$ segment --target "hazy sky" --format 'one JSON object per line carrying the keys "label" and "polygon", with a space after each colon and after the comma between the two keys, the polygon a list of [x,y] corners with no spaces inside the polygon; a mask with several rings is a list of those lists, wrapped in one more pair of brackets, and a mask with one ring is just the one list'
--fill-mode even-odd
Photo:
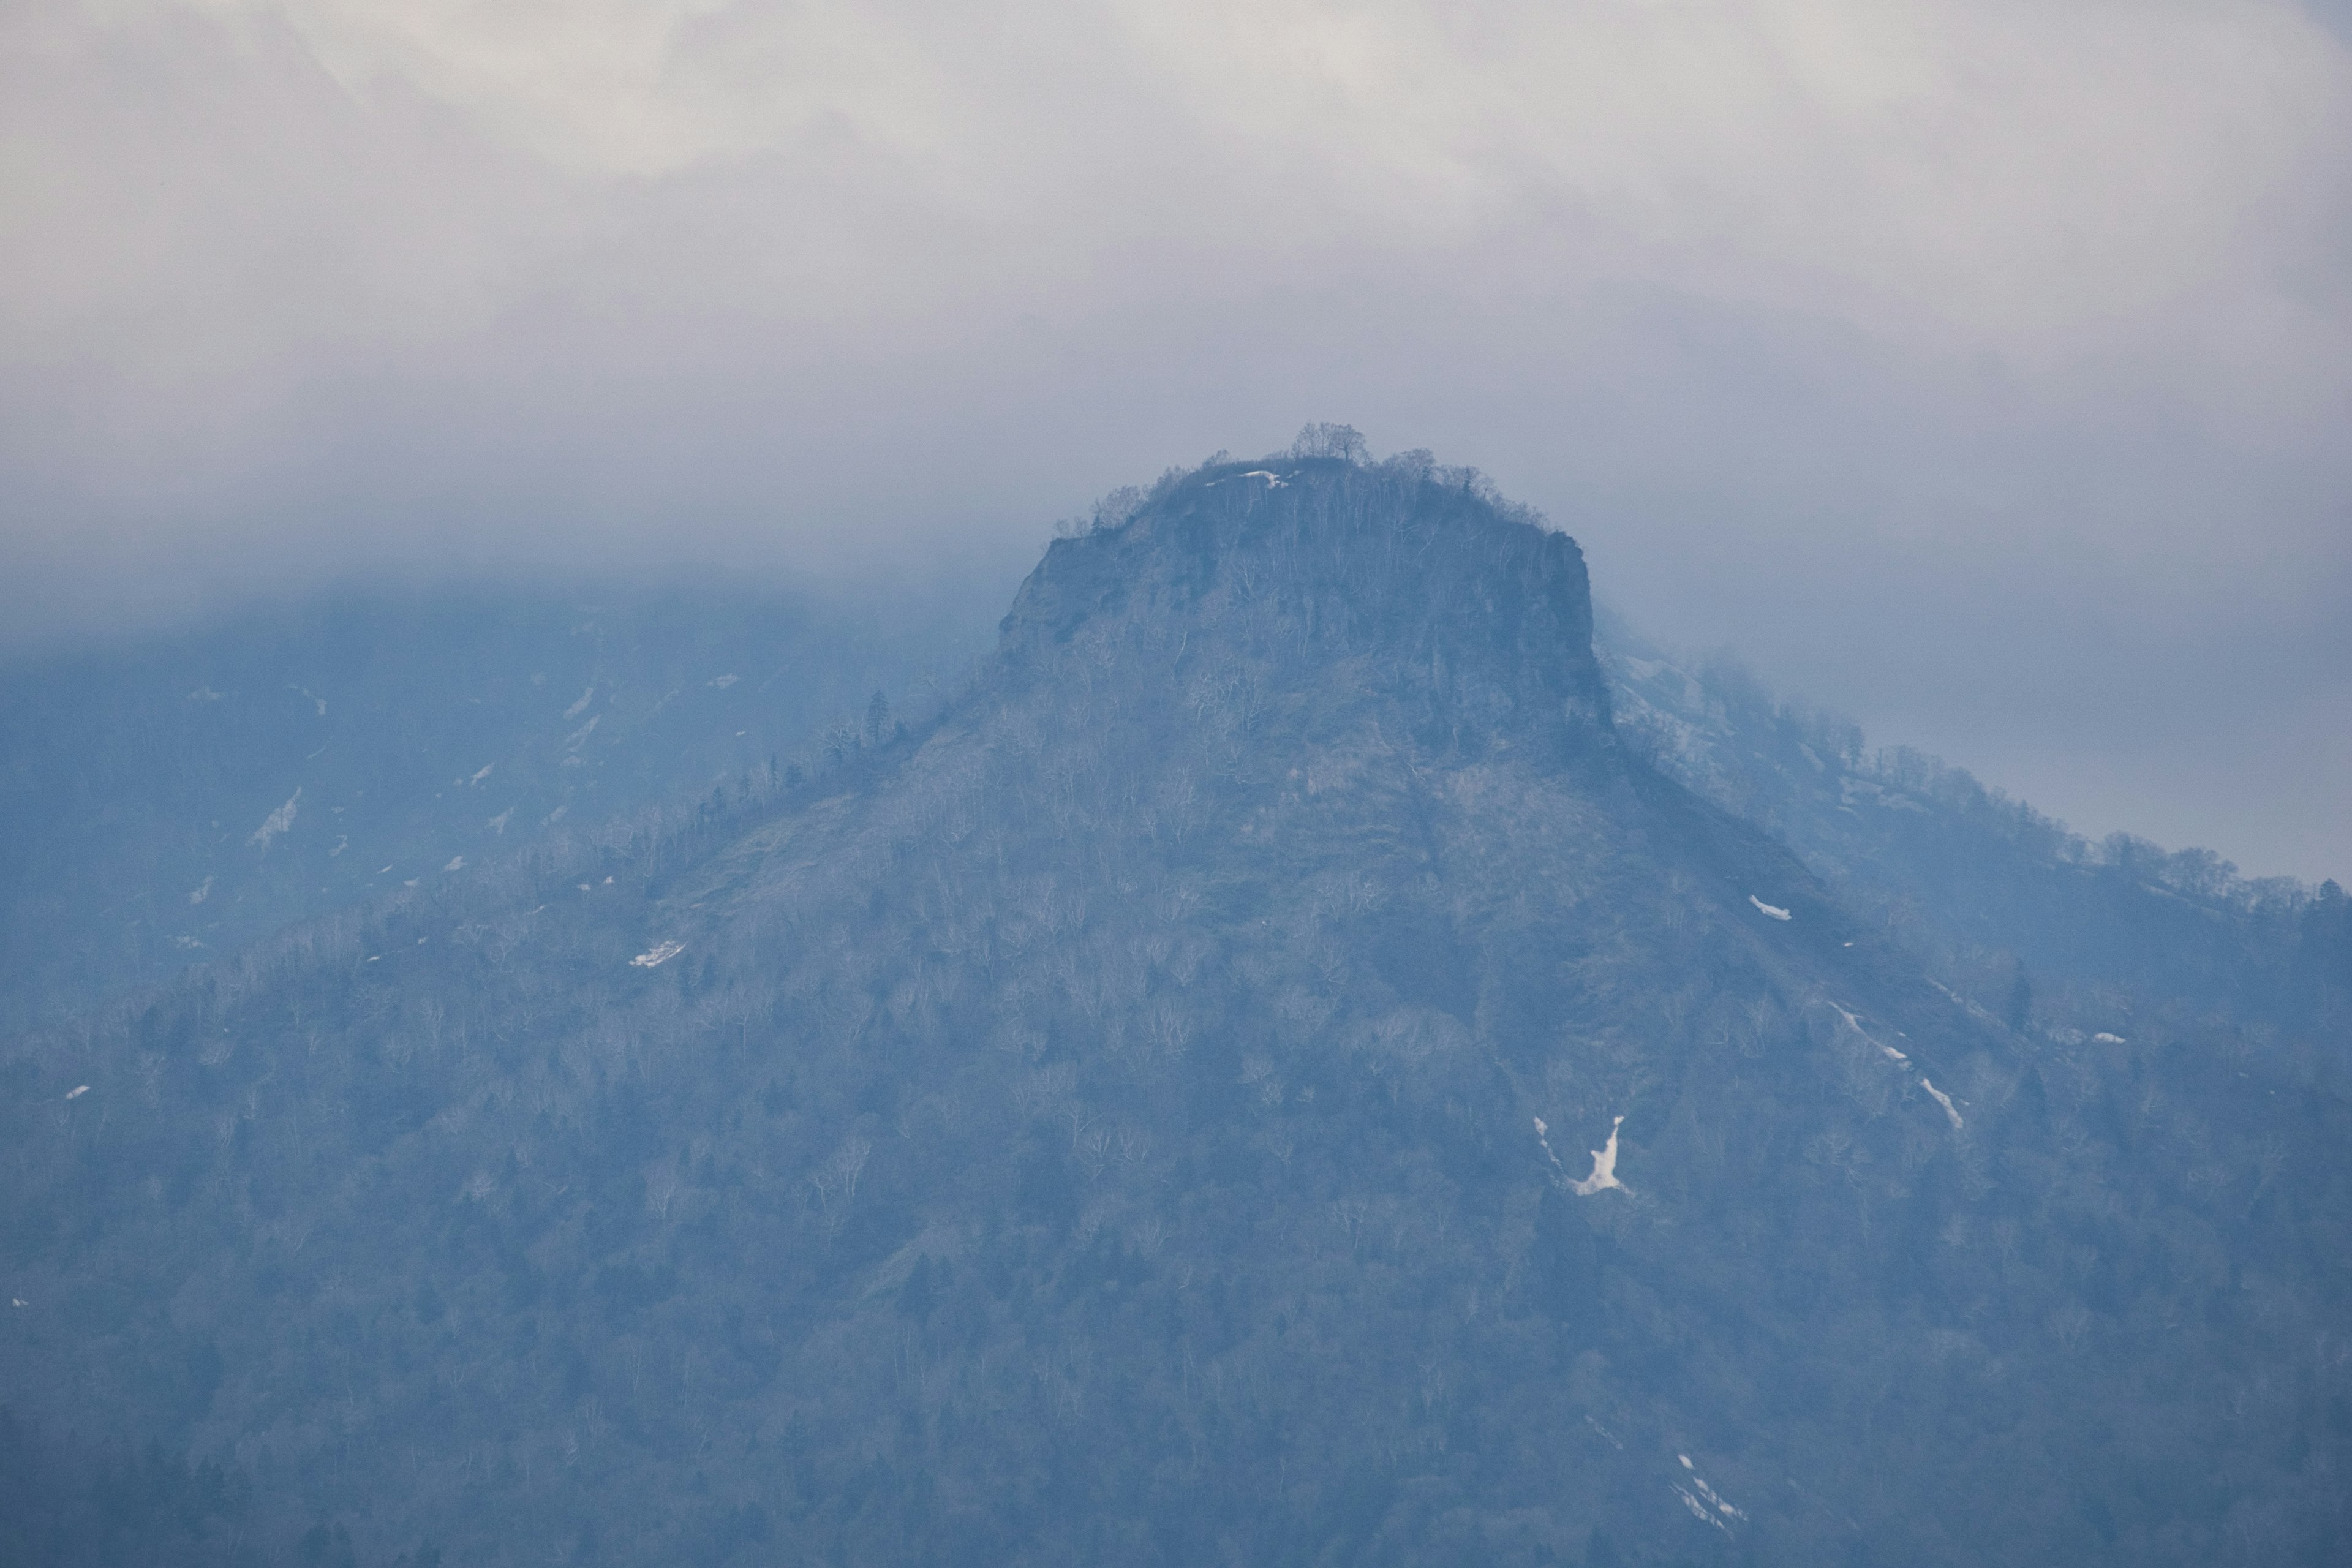
{"label": "hazy sky", "polygon": [[1313,418],[1483,467],[1584,541],[1602,594],[1662,639],[1740,650],[1771,680],[1958,760],[2095,834],[2117,827],[2216,847],[2254,871],[2352,877],[2352,37],[2341,11],[2249,0],[1312,5],[1277,1],[1022,5],[300,0],[53,0],[0,9],[0,608],[15,630],[125,626],[157,612],[370,571],[712,561],[740,571],[892,568],[1029,549],[1093,494],[1219,448],[1265,450]]}

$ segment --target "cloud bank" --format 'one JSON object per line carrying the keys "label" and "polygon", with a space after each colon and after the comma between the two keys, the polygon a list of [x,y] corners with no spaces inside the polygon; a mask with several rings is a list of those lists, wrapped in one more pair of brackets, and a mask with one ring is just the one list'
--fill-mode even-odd
{"label": "cloud bank", "polygon": [[1272,447],[1309,417],[1482,465],[1584,539],[1605,592],[1670,638],[1743,647],[1775,678],[1979,766],[2078,820],[2211,842],[2262,869],[2352,871],[2352,50],[2317,13],[2259,0],[2079,3],[1145,4],[1041,5],[1003,16],[921,4],[107,2],[12,9],[0,31],[0,615],[34,632],[363,572],[604,567],[689,557],[745,569],[899,570],[946,551],[1021,548],[1097,491],[1218,447]]}

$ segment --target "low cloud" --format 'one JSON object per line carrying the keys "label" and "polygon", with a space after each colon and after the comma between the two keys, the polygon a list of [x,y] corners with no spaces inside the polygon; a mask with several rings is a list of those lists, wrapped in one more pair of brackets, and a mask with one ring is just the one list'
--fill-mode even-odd
{"label": "low cloud", "polygon": [[[2167,692],[2231,690],[2297,726],[2346,711],[2344,590],[2352,584],[2352,66],[2340,29],[2284,4],[1118,5],[1023,7],[1016,16],[866,5],[233,3],[22,6],[0,23],[0,611],[22,628],[114,623],[196,598],[388,570],[569,570],[691,557],[751,569],[875,570],[947,549],[1015,550],[1095,492],[1221,447],[1270,447],[1307,417],[1475,463],[1568,523],[1591,546],[1603,585],[1645,624],[1748,649],[1776,677],[1971,760],[2023,760],[2048,743],[1898,681],[1974,662],[1979,701],[2033,712],[2080,670],[2073,724],[2092,756],[2167,710]],[[2143,819],[2085,822],[2192,833],[2200,809],[2159,794],[2073,797]],[[2194,745],[2231,721],[2227,696],[2163,720]]]}

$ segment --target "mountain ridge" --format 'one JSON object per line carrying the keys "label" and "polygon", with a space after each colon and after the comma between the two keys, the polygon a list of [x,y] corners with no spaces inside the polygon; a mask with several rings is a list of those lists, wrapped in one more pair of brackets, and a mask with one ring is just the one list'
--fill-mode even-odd
{"label": "mountain ridge", "polygon": [[[822,773],[686,822],[437,884],[5,1065],[22,1197],[0,1221],[16,1293],[8,1387],[26,1405],[240,1457],[288,1530],[333,1521],[378,1555],[433,1534],[462,1560],[757,1562],[782,1554],[934,1562],[2206,1563],[2242,1541],[2317,1563],[2344,1518],[2328,1479],[2352,1407],[2326,1330],[2346,1286],[2345,1105],[2325,1093],[2282,1103],[2262,1061],[2185,1037],[2125,1058],[2032,1039],[1943,995],[1901,942],[1848,912],[1784,847],[1615,743],[1574,544],[1428,468],[1273,461],[1175,475],[1118,518],[1050,550],[969,692]],[[2197,1420],[2226,1383],[2231,1420]]]}

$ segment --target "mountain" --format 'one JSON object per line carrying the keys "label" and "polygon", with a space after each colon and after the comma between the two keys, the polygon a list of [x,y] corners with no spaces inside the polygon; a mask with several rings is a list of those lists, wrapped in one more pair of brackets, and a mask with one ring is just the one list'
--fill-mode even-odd
{"label": "mountain", "polygon": [[827,724],[855,732],[878,691],[903,704],[915,687],[985,650],[989,620],[962,595],[909,586],[849,596],[604,582],[562,592],[499,586],[330,599],[257,610],[112,647],[17,655],[0,674],[0,1028],[65,1014],[268,935],[282,926],[496,856],[542,834],[578,831],[648,806],[692,805],[721,780],[746,777],[817,740]]}
{"label": "mountain", "polygon": [[2301,1058],[2304,1070],[2342,1075],[2352,1067],[2352,900],[2332,881],[2313,889],[2288,879],[2246,879],[2209,849],[2171,852],[2123,833],[2095,844],[1958,769],[1904,747],[1870,751],[1858,727],[1834,715],[1773,700],[1754,678],[1729,660],[1676,660],[1620,623],[1604,623],[1601,647],[1620,735],[1663,773],[1784,840],[1850,907],[1906,933],[1940,983],[2015,1026],[2072,1044],[2101,1032],[2144,1039],[2221,1017],[2265,1034],[2267,1048]]}
{"label": "mountain", "polygon": [[2192,1016],[2155,1040],[2053,1039],[1957,997],[1906,931],[1843,900],[1785,844],[1669,776],[1619,730],[1578,548],[1463,469],[1297,454],[1180,472],[1046,552],[971,687],[928,719],[630,833],[541,841],[289,931],[73,1026],[20,1039],[0,1068],[11,1199],[0,1211],[8,1309],[0,1392],[30,1420],[215,1457],[250,1479],[264,1535],[478,1562],[2327,1563],[2345,1534],[2352,1224],[2345,1100],[2245,1026]]}

